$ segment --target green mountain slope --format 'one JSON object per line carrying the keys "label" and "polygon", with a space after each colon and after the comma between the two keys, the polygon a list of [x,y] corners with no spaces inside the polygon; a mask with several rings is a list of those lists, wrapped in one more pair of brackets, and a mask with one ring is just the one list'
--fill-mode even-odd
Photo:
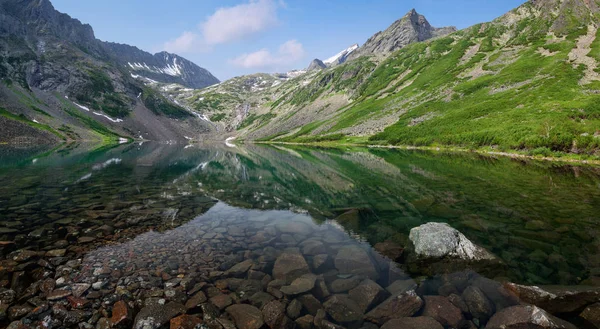
{"label": "green mountain slope", "polygon": [[256,112],[270,117],[269,123],[244,127],[237,133],[249,139],[295,142],[335,140],[359,140],[372,144],[433,145],[456,145],[464,147],[491,147],[502,150],[527,150],[535,153],[562,152],[598,154],[600,147],[600,40],[598,36],[599,6],[596,0],[538,0],[529,2],[491,22],[477,25],[444,37],[409,45],[383,60],[373,57],[363,57],[307,77],[301,77],[285,82],[289,91],[277,99],[257,107]]}

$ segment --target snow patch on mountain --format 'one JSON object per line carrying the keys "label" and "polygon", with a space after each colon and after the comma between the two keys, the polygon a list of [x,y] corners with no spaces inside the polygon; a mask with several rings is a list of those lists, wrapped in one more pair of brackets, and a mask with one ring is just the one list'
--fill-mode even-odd
{"label": "snow patch on mountain", "polygon": [[350,47],[329,58],[322,62],[328,65],[333,64],[339,64],[343,63],[352,52],[359,48],[359,44],[355,44]]}
{"label": "snow patch on mountain", "polygon": [[128,66],[133,70],[138,71],[148,71],[153,73],[162,74],[166,74],[175,77],[179,77],[183,75],[184,68],[177,62],[177,58],[173,57],[172,59],[167,57],[167,63],[165,67],[148,66],[146,63],[142,63],[134,62],[135,63],[127,62]]}

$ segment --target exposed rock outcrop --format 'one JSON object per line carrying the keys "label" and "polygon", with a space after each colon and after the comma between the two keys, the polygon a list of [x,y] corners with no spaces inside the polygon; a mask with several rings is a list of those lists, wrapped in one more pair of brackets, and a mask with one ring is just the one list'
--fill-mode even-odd
{"label": "exposed rock outcrop", "polygon": [[391,53],[412,43],[424,41],[432,38],[446,35],[455,32],[457,29],[453,27],[436,28],[431,25],[424,16],[418,13],[413,9],[400,19],[395,22],[383,32],[378,32],[365,42],[365,44],[355,51],[349,56],[351,59],[366,55],[383,55]]}

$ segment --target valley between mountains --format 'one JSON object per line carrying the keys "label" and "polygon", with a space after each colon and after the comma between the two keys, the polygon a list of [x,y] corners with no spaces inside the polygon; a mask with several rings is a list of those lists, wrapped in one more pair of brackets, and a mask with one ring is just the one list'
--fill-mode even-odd
{"label": "valley between mountains", "polygon": [[313,59],[306,68],[279,74],[257,73],[220,82],[208,71],[179,56],[165,52],[153,55],[131,46],[104,42],[96,39],[91,27],[56,11],[48,0],[0,0],[0,125],[0,143],[56,143],[62,141],[92,140],[108,143],[120,140],[194,141],[232,139],[261,142],[388,145],[404,145],[430,147],[456,147],[543,156],[562,156],[586,159],[600,156],[600,40],[600,2],[596,0],[531,0],[492,21],[459,30],[453,27],[434,27],[415,10],[411,10],[385,30],[375,34],[361,45],[353,45],[328,59]]}

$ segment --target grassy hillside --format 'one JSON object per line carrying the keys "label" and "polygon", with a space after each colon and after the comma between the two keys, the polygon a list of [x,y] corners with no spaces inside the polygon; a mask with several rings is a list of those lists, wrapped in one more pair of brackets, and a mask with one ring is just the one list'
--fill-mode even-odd
{"label": "grassy hillside", "polygon": [[561,153],[600,154],[600,40],[597,25],[600,21],[596,4],[581,0],[559,1],[548,0],[527,3],[492,22],[474,26],[445,37],[426,42],[409,45],[385,59],[362,58],[319,73],[302,83],[294,80],[285,82],[289,91],[257,112],[273,114],[268,125],[251,125],[240,133],[252,139],[292,142],[307,142],[331,140],[361,140],[370,144],[414,145],[425,146],[450,145],[471,148],[489,147],[500,150],[520,150],[536,154]]}

